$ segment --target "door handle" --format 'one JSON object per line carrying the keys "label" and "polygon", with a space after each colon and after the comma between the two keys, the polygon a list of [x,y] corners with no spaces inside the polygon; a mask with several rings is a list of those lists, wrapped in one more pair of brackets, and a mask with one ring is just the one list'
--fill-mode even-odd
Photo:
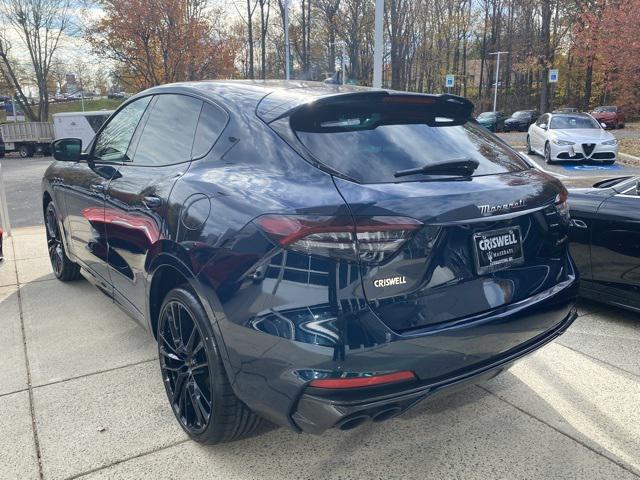
{"label": "door handle", "polygon": [[151,210],[156,209],[160,207],[162,203],[162,201],[159,197],[153,196],[147,196],[143,198],[142,202],[146,208]]}
{"label": "door handle", "polygon": [[90,186],[90,190],[96,193],[102,193],[105,191],[105,187],[106,188],[104,184],[93,184],[91,185]]}

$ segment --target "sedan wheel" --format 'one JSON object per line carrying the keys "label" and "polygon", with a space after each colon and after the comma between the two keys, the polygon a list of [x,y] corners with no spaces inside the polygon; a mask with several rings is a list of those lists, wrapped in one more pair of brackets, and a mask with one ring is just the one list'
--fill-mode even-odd
{"label": "sedan wheel", "polygon": [[531,146],[531,143],[529,135],[528,134],[526,139],[527,149],[527,153],[530,155],[536,153],[532,150]]}
{"label": "sedan wheel", "polygon": [[52,268],[55,276],[62,281],[70,281],[80,279],[80,267],[69,259],[66,254],[60,231],[55,208],[52,202],[48,203],[45,213],[45,221],[48,252]]}
{"label": "sedan wheel", "polygon": [[188,287],[179,287],[170,291],[165,298],[159,314],[157,335],[160,366],[167,396],[174,413],[184,431],[193,439],[199,442],[209,444],[231,441],[247,435],[260,425],[261,420],[238,399],[231,388],[218,350],[207,314],[194,294]]}
{"label": "sedan wheel", "polygon": [[549,144],[548,141],[545,145],[544,152],[545,163],[550,164],[552,163],[551,156],[551,149]]}

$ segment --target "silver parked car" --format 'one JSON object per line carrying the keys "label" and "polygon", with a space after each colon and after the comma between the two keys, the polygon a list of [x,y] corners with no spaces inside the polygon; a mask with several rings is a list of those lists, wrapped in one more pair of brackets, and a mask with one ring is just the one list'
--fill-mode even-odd
{"label": "silver parked car", "polygon": [[536,153],[544,156],[546,163],[557,161],[595,161],[610,164],[614,163],[617,157],[618,149],[618,142],[615,136],[603,129],[601,125],[591,115],[584,113],[546,113],[529,127],[527,138],[527,148],[529,154]]}

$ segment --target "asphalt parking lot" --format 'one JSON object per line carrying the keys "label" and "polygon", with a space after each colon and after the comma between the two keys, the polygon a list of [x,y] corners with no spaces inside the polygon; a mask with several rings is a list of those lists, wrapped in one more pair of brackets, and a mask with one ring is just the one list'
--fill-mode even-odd
{"label": "asphalt parking lot", "polygon": [[[169,479],[194,478],[229,479],[371,479],[375,478],[494,479],[564,478],[569,479],[640,479],[640,315],[598,304],[581,302],[578,319],[565,335],[493,380],[430,400],[399,418],[380,424],[371,424],[348,432],[330,431],[320,437],[296,434],[285,429],[268,429],[251,438],[223,446],[204,447],[187,440],[174,418],[164,394],[153,339],[86,281],[64,284],[54,279],[49,266],[39,204],[41,175],[51,159],[6,158],[2,162],[15,235],[5,245],[6,260],[0,266],[0,350],[3,354],[0,389],[0,479],[98,479],[129,478]],[[532,159],[553,174],[592,183],[594,175],[640,174],[640,169],[625,167],[612,171],[573,171],[546,166],[539,156]]]}

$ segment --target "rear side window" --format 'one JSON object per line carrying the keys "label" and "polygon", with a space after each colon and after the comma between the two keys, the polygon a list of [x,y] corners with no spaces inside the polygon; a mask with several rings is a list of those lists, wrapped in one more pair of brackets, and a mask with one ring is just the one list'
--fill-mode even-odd
{"label": "rear side window", "polygon": [[425,167],[431,164],[469,160],[479,162],[473,176],[520,171],[529,168],[517,154],[472,120],[448,118],[445,112],[426,105],[386,104],[381,102],[353,103],[317,107],[296,112],[291,118],[291,127],[300,141],[318,162],[360,183],[377,183],[411,181],[430,179],[429,175],[417,174],[397,178],[394,174],[399,171]]}
{"label": "rear side window", "polygon": [[199,118],[203,103],[202,101],[189,96],[169,94],[157,95],[157,100],[152,106],[149,116],[139,140],[135,153],[134,164],[156,166],[168,165],[190,160],[192,147]]}
{"label": "rear side window", "polygon": [[210,104],[205,103],[202,110],[195,135],[195,139],[193,145],[192,158],[199,158],[206,154],[212,147],[222,132],[227,123],[227,115],[225,111],[220,108]]}

